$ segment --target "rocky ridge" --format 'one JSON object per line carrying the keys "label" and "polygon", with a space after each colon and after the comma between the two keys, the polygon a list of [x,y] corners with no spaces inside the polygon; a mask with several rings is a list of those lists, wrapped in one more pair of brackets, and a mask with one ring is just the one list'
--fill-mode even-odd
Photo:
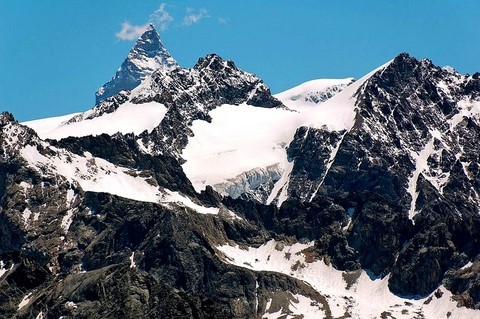
{"label": "rocky ridge", "polygon": [[[384,276],[390,274],[389,284],[392,291],[402,295],[426,295],[442,282],[449,288],[452,277],[444,276],[477,258],[479,251],[469,244],[478,241],[478,233],[470,227],[479,221],[478,147],[479,109],[478,91],[471,89],[478,86],[478,76],[463,76],[455,72],[437,67],[427,60],[419,61],[406,54],[401,54],[384,70],[374,75],[358,93],[355,124],[348,132],[333,132],[300,127],[289,149],[289,157],[294,163],[288,186],[290,201],[314,202],[316,198],[340,196],[342,200],[357,198],[348,204],[354,212],[344,234],[346,241],[355,253],[362,268],[369,268],[375,275]],[[389,251],[371,251],[372,245]],[[349,263],[342,266],[349,270],[353,264]],[[383,233],[382,238],[377,237],[374,233]],[[335,148],[335,157],[329,157]]]}
{"label": "rocky ridge", "polygon": [[[352,98],[355,115],[353,126],[340,130],[305,126],[299,127],[286,151],[292,171],[271,169],[249,171],[227,184],[215,186],[237,196],[222,196],[209,187],[198,194],[183,171],[181,153],[192,134],[191,125],[194,120],[209,121],[209,112],[223,104],[246,104],[267,108],[285,108],[261,80],[213,54],[203,58],[191,69],[154,70],[137,87],[105,99],[91,111],[69,120],[74,123],[110,114],[127,102],[140,104],[154,101],[166,106],[168,111],[158,127],[149,133],[87,136],[42,141],[34,131],[16,122],[10,113],[0,115],[0,228],[0,316],[16,318],[134,318],[167,317],[206,318],[320,317],[475,318],[480,307],[478,271],[480,260],[478,156],[480,76],[463,75],[402,53],[359,86]],[[277,199],[266,205],[275,188]]]}
{"label": "rocky ridge", "polygon": [[142,35],[138,39],[134,47],[132,48],[127,57],[110,81],[105,84],[96,92],[95,96],[97,104],[118,93],[124,90],[130,90],[136,87],[149,75],[159,69],[172,70],[179,67],[175,60],[165,48],[161,42],[160,37],[153,24],[150,24]]}

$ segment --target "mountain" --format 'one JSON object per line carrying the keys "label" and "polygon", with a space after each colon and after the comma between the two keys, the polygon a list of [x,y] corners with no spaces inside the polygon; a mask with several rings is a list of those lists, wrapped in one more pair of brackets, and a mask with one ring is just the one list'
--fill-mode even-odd
{"label": "mountain", "polygon": [[96,104],[103,101],[112,96],[124,90],[130,90],[138,86],[145,78],[156,70],[161,69],[168,70],[172,70],[178,67],[177,62],[164,47],[160,39],[160,37],[153,24],[150,24],[142,35],[138,39],[135,45],[131,50],[126,58],[111,80],[98,89],[95,95],[96,100]]}
{"label": "mountain", "polygon": [[321,79],[313,80],[303,83],[300,85],[283,92],[276,95],[277,98],[285,102],[289,102],[289,106],[293,106],[295,102],[299,104],[305,104],[312,103],[317,104],[326,101],[355,81],[354,77],[344,79]]}
{"label": "mountain", "polygon": [[[136,86],[105,98],[89,111],[19,124],[9,112],[0,114],[0,317],[14,318],[477,318],[480,313],[480,218],[479,203],[480,74],[464,75],[403,53],[359,79],[313,80],[273,96],[263,80],[212,53],[200,59],[193,68],[152,69]],[[151,27],[141,38],[145,43],[158,36]]]}

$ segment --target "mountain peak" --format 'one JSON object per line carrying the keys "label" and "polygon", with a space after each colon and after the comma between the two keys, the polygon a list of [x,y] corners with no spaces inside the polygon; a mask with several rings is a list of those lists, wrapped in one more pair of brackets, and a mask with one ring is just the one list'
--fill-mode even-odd
{"label": "mountain peak", "polygon": [[414,69],[415,67],[422,66],[422,68],[429,68],[434,67],[434,66],[431,60],[427,59],[418,59],[405,52],[403,52],[394,58],[391,64],[391,67],[403,69],[406,68]]}
{"label": "mountain peak", "polygon": [[8,123],[13,122],[15,122],[15,120],[12,114],[8,112],[4,111],[5,112],[0,113],[0,127],[2,127]]}
{"label": "mountain peak", "polygon": [[131,49],[130,53],[136,49],[149,49],[145,52],[159,53],[158,52],[165,48],[164,47],[160,39],[160,36],[153,24],[149,24],[148,26],[142,34],[137,40],[135,46]]}
{"label": "mountain peak", "polygon": [[153,24],[149,24],[142,35],[138,39],[126,58],[112,79],[99,89],[96,93],[96,104],[99,103],[123,90],[130,90],[138,86],[144,79],[155,71],[160,69],[165,70],[171,70],[179,67],[176,61],[165,48],[155,27]]}
{"label": "mountain peak", "polygon": [[156,31],[155,27],[153,23],[149,23],[149,25],[147,27],[146,31],[151,30],[155,30]]}
{"label": "mountain peak", "polygon": [[199,59],[196,64],[195,63],[194,69],[205,69],[220,70],[226,67],[231,68],[236,70],[237,69],[233,61],[229,60],[225,60],[223,59],[218,55],[214,53],[210,53],[212,54],[209,54],[204,57],[199,58]]}

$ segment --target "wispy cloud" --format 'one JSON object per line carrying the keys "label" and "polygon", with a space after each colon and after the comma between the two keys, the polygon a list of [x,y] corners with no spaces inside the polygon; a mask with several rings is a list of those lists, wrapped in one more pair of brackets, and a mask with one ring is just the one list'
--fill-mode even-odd
{"label": "wispy cloud", "polygon": [[168,29],[170,23],[174,21],[174,18],[167,12],[165,8],[167,5],[166,3],[162,3],[159,8],[152,13],[149,18],[149,21],[154,24],[162,31],[164,31]]}
{"label": "wispy cloud", "polygon": [[116,33],[116,37],[121,40],[126,41],[136,40],[140,36],[141,36],[148,26],[150,22],[157,26],[156,27],[162,31],[167,30],[170,24],[174,19],[166,10],[167,3],[162,3],[159,8],[149,15],[148,23],[141,25],[133,25],[127,21],[121,24],[121,28],[119,32]]}
{"label": "wispy cloud", "polygon": [[218,17],[218,23],[224,25],[228,25],[229,19],[227,18]]}
{"label": "wispy cloud", "polygon": [[[132,24],[128,21],[123,22],[121,25],[121,29],[115,34],[117,38],[123,41],[128,41],[135,40],[142,35],[150,23],[153,23],[160,31],[164,31],[168,29],[173,21],[176,19],[166,10],[169,5],[163,2],[156,10],[149,15],[147,24],[137,25]],[[184,27],[199,23],[202,19],[211,17],[205,8],[197,10],[189,7],[187,7],[181,24],[176,26],[184,26]],[[228,19],[222,18],[218,18],[218,22],[221,24],[228,25]]]}
{"label": "wispy cloud", "polygon": [[186,14],[183,19],[182,26],[189,26],[197,23],[204,18],[206,18],[210,17],[207,10],[203,8],[199,10],[196,10],[192,8],[187,7],[186,10]]}
{"label": "wispy cloud", "polygon": [[121,25],[121,30],[115,34],[118,39],[125,41],[129,41],[134,40],[141,36],[148,26],[148,24],[142,25],[134,25],[130,24],[127,20]]}

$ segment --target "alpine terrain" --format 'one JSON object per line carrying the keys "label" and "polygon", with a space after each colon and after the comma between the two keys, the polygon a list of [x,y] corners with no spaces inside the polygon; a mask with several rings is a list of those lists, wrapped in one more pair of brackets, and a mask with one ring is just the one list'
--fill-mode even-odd
{"label": "alpine terrain", "polygon": [[82,113],[19,123],[8,111],[0,114],[0,318],[56,318],[373,318],[480,318],[480,73],[465,75],[403,53],[361,78],[312,80],[275,96],[260,78],[213,53],[202,58],[191,68],[181,68],[164,47],[152,24],[136,43],[112,79],[96,92],[96,106]]}

